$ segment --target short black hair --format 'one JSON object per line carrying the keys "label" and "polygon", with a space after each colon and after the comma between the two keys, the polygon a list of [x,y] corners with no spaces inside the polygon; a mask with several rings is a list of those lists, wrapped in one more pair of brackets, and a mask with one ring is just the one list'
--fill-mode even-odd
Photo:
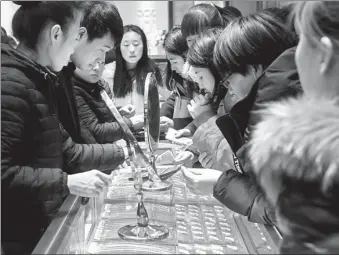
{"label": "short black hair", "polygon": [[223,21],[223,26],[226,27],[230,22],[236,18],[241,17],[242,15],[240,11],[235,7],[229,6],[223,7],[223,8],[216,5],[215,6],[219,12],[222,17]]}
{"label": "short black hair", "polygon": [[223,30],[219,28],[211,28],[198,35],[193,41],[187,54],[187,62],[192,66],[203,68],[213,68],[213,53],[215,45],[217,41]]}
{"label": "short black hair", "polygon": [[214,5],[210,4],[206,4],[202,3],[202,4],[195,5],[189,9],[187,13],[184,16],[182,21],[181,26],[182,33],[185,38],[192,35],[196,35],[208,29],[218,27],[223,28],[224,26],[223,20],[218,10]]}
{"label": "short black hair", "polygon": [[214,51],[214,63],[222,74],[226,75],[230,73],[238,73],[245,74],[251,69],[248,67],[254,67],[261,65],[266,68],[282,53],[286,50],[297,45],[297,41],[293,33],[287,29],[285,25],[276,18],[269,14],[262,12],[257,12],[257,13],[235,19],[226,27],[216,43]]}
{"label": "short black hair", "polygon": [[182,34],[181,30],[181,26],[177,25],[172,28],[166,35],[164,41],[164,49],[168,52],[173,54],[182,56],[185,60],[186,54],[188,50],[188,46],[186,41]]}
{"label": "short black hair", "polygon": [[231,13],[236,16],[239,17],[243,16],[242,15],[241,11],[237,8],[233,6],[227,6],[223,8],[224,11],[230,13]]}
{"label": "short black hair", "polygon": [[[183,36],[181,30],[181,26],[179,25],[175,25],[166,35],[164,41],[164,47],[165,51],[170,53],[173,54],[181,56],[184,60],[186,60],[186,56],[188,49],[187,41],[186,40]],[[174,90],[173,89],[171,85],[172,83],[172,79],[173,79],[177,82],[182,85],[183,83],[183,78],[172,70],[171,64],[169,60],[167,60],[167,63],[165,71],[165,83],[166,87],[170,90]]]}
{"label": "short black hair", "polygon": [[280,8],[276,7],[272,7],[264,9],[263,12],[270,13],[274,15],[278,18],[285,24],[287,24],[289,20],[289,15],[292,13],[293,9],[293,5],[291,4],[288,5]]}
{"label": "short black hair", "polygon": [[221,85],[222,77],[217,69],[213,64],[213,54],[215,45],[223,30],[219,28],[212,28],[203,32],[196,37],[193,41],[187,54],[187,61],[189,65],[200,68],[208,68],[211,72],[215,80],[215,84],[213,94],[210,102],[213,104],[219,105],[220,101],[225,97],[226,91],[225,87]]}
{"label": "short black hair", "polygon": [[118,41],[115,43],[119,43],[123,35],[123,22],[117,8],[114,4],[109,1],[87,1],[83,2],[84,8],[84,14],[83,18],[81,22],[81,26],[87,29],[88,36],[88,40],[91,41],[98,38],[102,38],[104,36],[109,33]]}
{"label": "short black hair", "polygon": [[60,25],[63,30],[68,31],[69,25],[73,22],[76,17],[76,13],[82,9],[80,4],[74,1],[14,1],[15,4],[21,5],[14,15],[12,22],[13,33],[16,38],[22,43],[24,43],[28,48],[35,49],[39,37],[45,26],[49,23],[55,23]]}
{"label": "short black hair", "polygon": [[262,11],[263,12],[269,14],[280,20],[294,35],[297,40],[298,40],[298,37],[295,30],[294,25],[294,17],[293,12],[295,5],[296,4],[292,3],[279,8],[277,7],[267,8]]}

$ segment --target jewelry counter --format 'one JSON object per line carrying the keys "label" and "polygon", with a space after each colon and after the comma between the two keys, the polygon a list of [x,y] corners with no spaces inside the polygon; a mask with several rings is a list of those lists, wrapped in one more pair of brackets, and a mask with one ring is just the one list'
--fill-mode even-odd
{"label": "jewelry counter", "polygon": [[[84,205],[80,197],[70,195],[66,200],[35,249],[33,254],[277,254],[277,247],[281,237],[274,227],[248,222],[246,218],[230,211],[224,206],[211,196],[200,196],[189,191],[186,187],[181,170],[168,179],[173,185],[172,189],[161,192],[144,192],[144,203],[147,210],[150,224],[165,226],[170,230],[167,239],[145,242],[120,239],[118,232],[121,227],[130,224],[135,224],[138,202],[130,169],[118,169],[112,172],[112,184],[103,198],[90,199],[88,203]],[[160,142],[156,154],[160,154],[167,150],[178,151],[178,145]],[[167,166],[158,166],[159,172],[166,170]]]}

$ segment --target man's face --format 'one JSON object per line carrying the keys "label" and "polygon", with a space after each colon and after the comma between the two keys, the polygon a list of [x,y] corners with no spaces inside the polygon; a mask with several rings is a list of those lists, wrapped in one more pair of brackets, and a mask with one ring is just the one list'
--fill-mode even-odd
{"label": "man's face", "polygon": [[115,42],[113,38],[109,32],[101,38],[96,38],[89,42],[86,37],[82,39],[71,56],[72,61],[78,69],[85,71],[90,72],[97,63],[102,64],[100,63],[105,62],[105,57],[107,52],[113,48]]}

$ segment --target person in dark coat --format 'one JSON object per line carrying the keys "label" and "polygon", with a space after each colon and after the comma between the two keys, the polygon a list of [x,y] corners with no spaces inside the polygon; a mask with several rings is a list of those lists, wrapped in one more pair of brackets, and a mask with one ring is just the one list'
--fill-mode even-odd
{"label": "person in dark coat", "polygon": [[[214,188],[214,196],[229,208],[243,215],[247,215],[250,221],[269,224],[276,224],[275,220],[274,211],[270,204],[266,203],[266,199],[258,186],[251,176],[251,164],[248,165],[247,144],[250,135],[254,125],[260,121],[259,117],[255,112],[263,107],[263,104],[270,101],[277,101],[292,96],[296,96],[301,92],[300,83],[296,67],[294,63],[295,47],[289,49],[282,53],[263,74],[252,88],[247,97],[237,103],[232,109],[229,114],[219,118],[216,122],[235,155],[234,157],[236,170],[229,170],[224,172],[220,177]],[[243,197],[238,196],[239,192],[243,192],[246,190],[249,192],[244,193]]]}
{"label": "person in dark coat", "polygon": [[1,28],[1,43],[7,44],[13,47],[14,48],[18,47],[17,46],[17,43],[13,37],[8,35],[6,31],[2,26]]}
{"label": "person in dark coat", "polygon": [[[267,224],[276,224],[274,210],[256,183],[247,165],[246,144],[253,124],[261,120],[252,112],[262,107],[262,103],[281,99],[290,96],[294,96],[301,92],[298,75],[294,61],[294,54],[296,41],[292,34],[277,20],[265,13],[256,13],[244,18],[237,19],[226,28],[216,44],[214,56],[216,65],[222,73],[227,73],[225,81],[228,86],[228,91],[224,102],[229,101],[230,110],[227,114],[218,118],[212,117],[201,127],[201,131],[197,130],[195,134],[196,138],[203,137],[208,140],[208,134],[202,133],[212,132],[212,127],[220,129],[221,134],[215,144],[223,143],[226,148],[230,147],[233,154],[233,161],[234,169],[226,169],[212,181],[207,183],[196,184],[196,190],[205,185],[205,190],[213,191],[214,197],[230,209],[240,214],[247,216],[250,221]],[[211,155],[206,154],[206,159],[200,159],[203,166],[206,162],[216,160],[211,149]],[[208,142],[200,141],[197,145],[208,151]],[[252,33],[253,38],[243,36],[251,32],[254,26],[256,33]],[[242,51],[234,53],[232,49],[234,45]],[[247,22],[252,22],[257,25],[247,27]],[[267,50],[266,45],[270,45],[270,51]],[[243,26],[247,29],[239,29]],[[250,42],[252,48],[248,47]],[[255,44],[255,51],[252,50]],[[268,29],[263,29],[264,25]],[[205,125],[209,125],[208,130]]]}
{"label": "person in dark coat", "polygon": [[[98,63],[89,71],[90,72],[81,70],[77,68],[72,79],[78,112],[81,123],[89,130],[98,143],[112,143],[124,138],[125,134],[102,98],[100,94],[102,90],[105,90],[109,96],[113,101],[112,94],[108,84],[101,78],[104,67],[104,62]],[[132,132],[139,131],[143,128],[143,123],[144,121],[143,116],[133,116],[130,118],[122,117],[131,130]]]}
{"label": "person in dark coat", "polygon": [[[80,120],[77,109],[77,105],[74,93],[74,89],[72,80],[74,76],[74,72],[77,68],[85,72],[89,72],[93,67],[99,63],[105,62],[105,57],[107,52],[115,47],[119,42],[122,36],[123,31],[122,20],[116,7],[113,3],[106,1],[90,1],[82,3],[84,10],[84,14],[81,23],[82,28],[80,41],[71,57],[71,63],[64,67],[58,75],[59,79],[59,85],[56,90],[58,102],[58,109],[61,122],[74,141],[79,144],[93,144],[98,143],[96,138]],[[114,152],[108,151],[101,151],[105,154],[111,154],[117,163],[123,163],[128,156],[127,151],[121,147],[114,145]]]}
{"label": "person in dark coat", "polygon": [[260,112],[262,121],[256,125],[250,142],[249,157],[257,180],[271,203],[277,210],[278,225],[284,237],[279,251],[283,254],[339,254],[339,210],[338,206],[339,168],[338,152],[339,146],[339,83],[338,79],[339,61],[339,50],[337,46],[339,42],[339,2],[314,1],[298,3],[295,11],[296,29],[299,33],[300,37],[295,56],[296,64],[304,94],[303,97],[270,104]]}
{"label": "person in dark coat", "polygon": [[[110,145],[95,145],[75,144],[71,138],[60,123],[55,90],[57,82],[57,77],[54,72],[60,71],[67,63],[80,37],[80,22],[82,15],[82,5],[75,2],[56,2],[25,1],[17,3],[21,5],[14,16],[12,24],[14,35],[20,42],[16,50],[7,44],[1,44],[1,197],[1,238],[3,253],[8,254],[30,254],[48,226],[51,220],[58,211],[67,195],[72,194],[87,197],[98,197],[107,186],[110,180],[110,176],[93,169],[106,170],[110,169],[120,162],[113,158],[114,146]],[[40,18],[36,19],[37,12]]]}

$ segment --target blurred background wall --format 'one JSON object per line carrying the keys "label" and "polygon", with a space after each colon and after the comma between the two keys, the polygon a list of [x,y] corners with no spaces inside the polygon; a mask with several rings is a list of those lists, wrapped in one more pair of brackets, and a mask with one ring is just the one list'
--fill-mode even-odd
{"label": "blurred background wall", "polygon": [[19,6],[13,3],[11,2],[13,1],[1,1],[1,26],[6,30],[8,34],[12,34],[12,28],[11,23],[13,16],[15,12],[19,7]]}
{"label": "blurred background wall", "polygon": [[[235,6],[245,15],[270,7],[279,7],[290,3],[294,1],[255,1],[236,0],[232,1],[113,1],[119,10],[124,23],[124,25],[131,24],[135,24],[143,28],[148,38],[149,50],[149,55],[163,55],[164,53],[162,46],[164,37],[168,30],[174,25],[180,25],[182,18],[189,8],[196,4],[203,3],[212,3],[222,7],[227,6]],[[5,28],[8,34],[12,34],[11,21],[14,14],[18,7],[10,1],[1,1],[1,26]]]}

